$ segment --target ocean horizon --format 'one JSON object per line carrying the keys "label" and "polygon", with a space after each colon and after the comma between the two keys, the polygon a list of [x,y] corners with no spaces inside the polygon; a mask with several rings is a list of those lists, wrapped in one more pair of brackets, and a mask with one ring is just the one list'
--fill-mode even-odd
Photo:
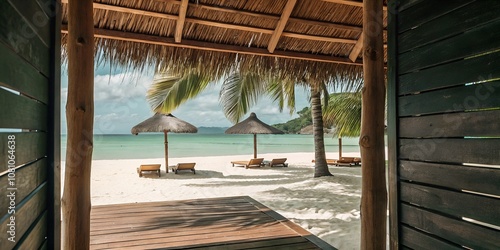
{"label": "ocean horizon", "polygon": [[[247,134],[201,133],[191,134],[186,134],[168,133],[169,158],[182,157],[188,157],[238,155],[253,155],[253,134]],[[164,158],[164,137],[163,133],[144,133],[139,135],[123,134],[94,134],[94,141],[93,160],[137,159]],[[257,141],[258,154],[273,153],[314,152],[314,144],[313,135],[295,134],[283,134],[279,135],[269,134],[258,134]],[[342,138],[342,148],[343,152],[359,152],[358,138]],[[325,149],[327,153],[332,152],[338,152],[338,138],[329,135],[325,135]],[[66,135],[61,135],[61,158],[64,162],[66,155]]]}

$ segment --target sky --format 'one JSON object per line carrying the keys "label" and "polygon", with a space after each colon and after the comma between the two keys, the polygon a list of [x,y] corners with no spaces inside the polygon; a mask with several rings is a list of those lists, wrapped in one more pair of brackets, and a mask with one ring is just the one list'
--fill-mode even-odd
{"label": "sky", "polygon": [[[126,71],[122,68],[118,67],[111,68],[108,63],[96,66],[94,73],[94,134],[129,134],[132,127],[154,115],[146,99],[146,93],[153,80],[154,69],[147,69],[142,72],[136,71]],[[220,84],[215,84],[203,92],[197,97],[183,104],[171,114],[198,127],[229,127],[233,125],[224,115],[219,104],[219,96]],[[250,112],[255,112],[260,120],[269,124],[282,123],[299,116],[295,112],[292,116],[287,108],[280,113],[277,105],[271,99],[263,96],[244,118],[248,117]],[[66,65],[62,65],[61,82],[61,134],[67,134],[65,110],[67,100],[68,80]],[[300,87],[296,91],[296,112],[309,106],[307,91]]]}

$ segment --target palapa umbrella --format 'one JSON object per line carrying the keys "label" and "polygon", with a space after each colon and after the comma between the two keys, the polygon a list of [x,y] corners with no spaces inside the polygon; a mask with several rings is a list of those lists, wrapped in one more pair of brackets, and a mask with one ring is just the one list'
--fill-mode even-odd
{"label": "palapa umbrella", "polygon": [[164,132],[165,156],[166,171],[168,174],[168,132],[183,133],[197,133],[197,128],[191,124],[177,118],[171,114],[164,114],[156,113],[153,117],[149,118],[133,127],[131,130],[132,134],[136,135],[141,132]]}
{"label": "palapa umbrella", "polygon": [[257,158],[257,134],[283,134],[284,132],[280,130],[266,124],[258,119],[255,113],[252,112],[248,118],[240,122],[229,128],[224,132],[227,134],[254,134],[254,158]]}

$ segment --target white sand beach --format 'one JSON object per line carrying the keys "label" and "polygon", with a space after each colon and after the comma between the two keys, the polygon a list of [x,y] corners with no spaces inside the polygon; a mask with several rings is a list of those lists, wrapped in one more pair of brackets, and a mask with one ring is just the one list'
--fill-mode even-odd
{"label": "white sand beach", "polygon": [[[164,159],[108,160],[93,160],[92,177],[92,205],[192,199],[231,196],[249,196],[276,211],[339,249],[359,249],[360,223],[361,169],[358,165],[354,167],[329,167],[334,177],[313,178],[313,163],[314,153],[282,153],[278,154],[259,154],[267,160],[286,157],[289,168],[277,167],[273,168],[267,167],[252,169],[241,167],[232,167],[230,161],[251,159],[251,155],[177,158],[169,158],[169,166],[181,162],[196,162],[196,174],[186,171],[165,174]],[[136,169],[139,165],[148,163],[162,164],[161,178],[153,175],[138,176]],[[338,153],[328,153],[326,158],[338,158]],[[344,156],[355,156],[359,157],[359,153],[344,153]]]}

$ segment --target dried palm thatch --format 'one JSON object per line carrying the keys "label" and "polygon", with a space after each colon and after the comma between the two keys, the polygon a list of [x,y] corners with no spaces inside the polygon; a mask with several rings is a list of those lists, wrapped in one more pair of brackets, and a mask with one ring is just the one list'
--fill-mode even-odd
{"label": "dried palm thatch", "polygon": [[224,132],[227,134],[283,134],[284,132],[271,126],[266,124],[257,118],[256,114],[252,112],[248,118],[240,122],[229,128]]}
{"label": "dried palm thatch", "polygon": [[270,126],[266,124],[257,118],[256,114],[252,112],[248,118],[240,122],[229,128],[224,132],[227,134],[254,134],[254,158],[257,158],[257,134],[283,134],[284,132],[280,130]]}
{"label": "dried palm thatch", "polygon": [[158,113],[153,116],[138,124],[131,129],[131,133],[135,135],[142,132],[162,132],[167,131],[165,132],[184,133],[197,133],[197,128],[191,124],[177,118],[171,114],[162,114]]}
{"label": "dried palm thatch", "polygon": [[[362,54],[356,44],[361,36],[362,28],[362,9],[360,2],[352,1],[306,0],[255,0],[251,1],[241,0],[224,1],[210,0],[156,0],[146,1],[124,0],[94,0],[94,17],[96,56],[117,65],[141,70],[148,66],[161,66],[176,74],[182,74],[186,69],[199,71],[200,74],[217,79],[237,68],[243,73],[249,71],[267,73],[272,72],[275,76],[296,81],[321,82],[328,81],[340,76],[344,79],[359,79],[362,75]],[[62,32],[67,33],[67,0],[62,0],[63,5]],[[63,33],[63,51],[67,39]],[[387,23],[385,14],[384,27]]]}

